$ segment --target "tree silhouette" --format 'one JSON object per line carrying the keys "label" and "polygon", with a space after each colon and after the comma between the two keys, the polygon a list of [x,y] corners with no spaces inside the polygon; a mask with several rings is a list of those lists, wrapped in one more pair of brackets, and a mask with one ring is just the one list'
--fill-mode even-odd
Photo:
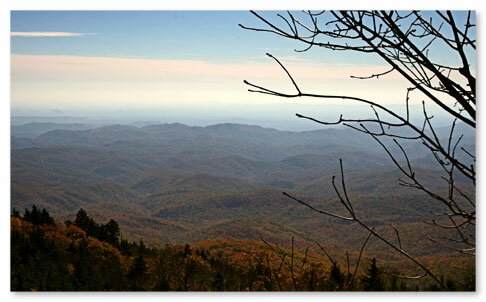
{"label": "tree silhouette", "polygon": [[365,291],[383,291],[384,287],[382,280],[380,276],[380,273],[376,263],[376,259],[374,258],[373,258],[367,270],[367,275],[366,275],[361,278],[361,282]]}
{"label": "tree silhouette", "polygon": [[145,276],[147,273],[147,264],[144,259],[145,251],[145,245],[142,240],[140,243],[137,256],[136,256],[129,273],[128,274],[128,278],[130,281],[130,286],[131,290],[143,290],[143,285]]}
{"label": "tree silhouette", "polygon": [[19,211],[14,208],[11,213],[11,216],[17,218],[21,218],[20,213]]}
{"label": "tree silhouette", "polygon": [[[23,219],[35,225],[41,225],[43,224],[55,226],[56,225],[54,220],[50,215],[46,209],[44,208],[43,207],[42,212],[37,206],[33,205],[31,210],[25,209]],[[20,217],[18,211],[14,210],[12,214],[12,216],[16,217]]]}
{"label": "tree silhouette", "polygon": [[87,235],[90,236],[94,236],[95,234],[97,225],[94,221],[87,213],[84,209],[80,208],[76,215],[76,220],[75,218],[74,224],[85,231],[86,231]]}
{"label": "tree silhouette", "polygon": [[107,224],[102,227],[104,236],[105,237],[103,240],[113,245],[114,246],[118,246],[119,242],[120,233],[120,229],[118,224],[115,220],[111,219]]}
{"label": "tree silhouette", "polygon": [[[476,180],[475,161],[475,151],[461,142],[463,134],[457,133],[457,124],[462,124],[468,130],[474,131],[476,126],[476,86],[474,58],[476,48],[474,12],[428,11],[352,11],[288,12],[284,15],[277,12],[277,18],[264,17],[261,13],[250,11],[263,26],[258,27],[239,24],[243,29],[274,34],[303,44],[304,48],[296,51],[303,52],[315,47],[335,51],[344,51],[379,56],[390,68],[378,74],[351,76],[356,79],[377,79],[392,73],[399,75],[411,85],[405,92],[403,113],[369,99],[353,96],[309,93],[302,90],[290,72],[280,60],[271,54],[266,54],[279,65],[288,77],[294,89],[295,93],[286,93],[244,81],[252,92],[287,98],[307,97],[321,99],[335,99],[369,105],[372,118],[346,118],[341,114],[336,121],[326,121],[296,113],[297,117],[310,120],[323,125],[341,125],[368,135],[380,145],[405,178],[399,180],[399,185],[420,190],[443,205],[443,211],[434,215],[427,223],[450,231],[450,236],[443,240],[428,238],[445,248],[454,250],[464,254],[475,255],[475,230],[476,216],[474,188]],[[347,192],[342,161],[340,159],[341,177],[341,190],[337,185],[334,176],[331,183],[341,203],[349,215],[340,215],[316,208],[309,203],[284,192],[285,195],[319,213],[343,220],[356,223],[399,253],[412,261],[423,270],[424,274],[416,277],[430,276],[444,288],[449,288],[429,268],[402,247],[399,231],[391,225],[396,235],[396,241],[386,237],[370,227],[357,215]],[[439,178],[447,187],[447,191],[443,192],[427,185],[421,178],[402,143],[416,141],[431,154],[432,160],[443,173]],[[439,135],[434,126],[433,117],[428,110],[430,106],[434,106],[451,119],[449,134],[444,138]],[[433,54],[438,50],[448,53],[452,59],[444,63]],[[421,109],[415,113],[409,104],[416,99],[421,99]],[[419,121],[414,116],[422,116]]]}

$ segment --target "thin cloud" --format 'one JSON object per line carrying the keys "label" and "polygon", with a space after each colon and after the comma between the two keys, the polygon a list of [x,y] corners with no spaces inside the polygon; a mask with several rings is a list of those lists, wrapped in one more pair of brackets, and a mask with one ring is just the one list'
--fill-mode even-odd
{"label": "thin cloud", "polygon": [[92,34],[84,33],[64,32],[11,32],[11,36],[20,37],[76,37],[90,35],[94,35]]}
{"label": "thin cloud", "polygon": [[[72,106],[89,106],[96,108],[106,106],[139,106],[207,106],[223,106],[232,106],[236,104],[261,104],[281,101],[264,95],[247,93],[248,86],[243,83],[243,79],[248,79],[256,84],[280,91],[294,93],[293,86],[283,70],[273,62],[243,62],[221,63],[200,60],[124,58],[110,57],[93,57],[54,55],[31,55],[11,54],[12,102],[13,106],[61,108]],[[298,62],[289,60],[285,65],[300,85],[302,90],[311,93],[320,93],[358,96],[380,102],[393,102],[401,100],[408,84],[392,73],[380,80],[355,80],[348,78],[352,74],[365,75],[383,72],[385,66],[377,65],[344,65],[346,66],[320,63]]]}

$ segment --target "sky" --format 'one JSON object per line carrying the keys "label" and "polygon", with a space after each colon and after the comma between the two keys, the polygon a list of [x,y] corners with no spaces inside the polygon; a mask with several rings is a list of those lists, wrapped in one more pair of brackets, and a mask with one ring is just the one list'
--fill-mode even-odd
{"label": "sky", "polygon": [[[351,75],[361,76],[386,71],[387,67],[377,56],[312,49],[306,52],[294,52],[303,48],[301,44],[267,33],[259,33],[242,29],[237,25],[263,26],[249,11],[12,11],[11,16],[11,111],[13,115],[68,115],[137,117],[141,119],[158,119],[198,123],[261,121],[268,119],[283,121],[295,118],[294,113],[319,114],[328,118],[338,118],[338,112],[355,112],[364,109],[341,101],[330,101],[295,99],[289,100],[248,92],[244,80],[285,92],[293,92],[292,85],[280,67],[264,54],[268,52],[280,59],[299,83],[302,89],[308,92],[356,96],[395,106],[403,104],[407,83],[394,73],[379,80],[366,81],[351,79]],[[264,16],[275,16],[275,12],[263,12]]]}

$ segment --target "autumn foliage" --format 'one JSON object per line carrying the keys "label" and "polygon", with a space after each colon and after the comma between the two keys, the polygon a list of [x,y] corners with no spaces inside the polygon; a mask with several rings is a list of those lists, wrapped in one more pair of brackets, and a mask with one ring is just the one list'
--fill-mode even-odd
{"label": "autumn foliage", "polygon": [[[393,277],[380,267],[377,260],[366,261],[354,280],[348,266],[315,254],[282,247],[274,251],[261,242],[244,240],[215,240],[183,245],[166,245],[158,248],[146,246],[143,242],[130,242],[120,239],[120,232],[116,222],[112,219],[106,224],[98,224],[82,209],[78,212],[75,222],[67,221],[64,228],[57,226],[47,210],[34,207],[23,215],[14,210],[11,217],[11,291],[326,291],[437,290],[427,279],[415,283]],[[473,271],[460,275],[456,281],[448,277],[447,282],[456,290],[474,290],[474,277]]]}

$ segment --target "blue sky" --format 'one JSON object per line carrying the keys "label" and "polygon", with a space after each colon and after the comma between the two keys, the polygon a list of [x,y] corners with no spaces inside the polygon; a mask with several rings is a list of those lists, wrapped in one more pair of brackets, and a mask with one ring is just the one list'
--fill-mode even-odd
{"label": "blue sky", "polygon": [[[209,60],[222,60],[254,55],[258,52],[253,47],[245,47],[251,39],[256,43],[264,43],[265,39],[260,36],[253,36],[237,27],[238,22],[244,22],[250,19],[247,14],[231,12],[222,13],[214,12],[205,13],[172,11],[164,12],[155,12],[149,11],[135,12],[131,11],[107,12],[102,11],[68,12],[12,12],[12,31],[55,31],[89,33],[95,33],[81,38],[75,37],[60,39],[55,37],[42,39],[16,38],[12,46],[12,53],[37,54],[64,54],[75,55],[132,57],[175,59],[176,58],[203,58]],[[234,47],[236,42],[240,47]],[[227,44],[231,40],[232,44]]]}
{"label": "blue sky", "polygon": [[[333,107],[346,105],[339,101],[325,101],[329,106],[322,106],[322,101],[287,100],[247,92],[244,79],[280,90],[291,91],[292,86],[280,68],[264,54],[268,51],[281,59],[307,92],[359,96],[390,104],[402,104],[407,84],[398,76],[391,75],[378,81],[351,80],[349,75],[365,75],[385,71],[387,67],[378,56],[331,51],[318,48],[302,53],[293,51],[304,47],[299,43],[270,34],[243,30],[237,24],[259,27],[263,24],[248,11],[13,11],[11,15],[11,106],[13,114],[49,114],[55,111],[70,114],[134,115],[136,111],[139,116],[157,115],[182,117],[188,114],[193,118],[203,116],[214,122],[224,122],[256,116],[255,119],[294,119],[294,112],[327,114],[332,118],[336,113]],[[437,55],[446,62],[449,57],[439,49]],[[275,19],[276,12],[262,12],[266,16]],[[63,33],[48,37],[44,33]],[[36,33],[41,36],[34,37],[27,33]]]}
{"label": "blue sky", "polygon": [[[89,34],[82,37],[67,37],[37,38],[13,37],[12,46],[12,53],[23,54],[38,54],[130,57],[176,59],[184,58],[191,59],[197,58],[212,61],[240,61],[250,58],[260,57],[268,51],[278,55],[296,55],[292,50],[302,47],[299,43],[280,38],[272,34],[251,32],[241,29],[237,24],[252,25],[262,25],[249,11],[13,11],[11,21],[11,32],[46,31],[72,32]],[[347,54],[335,53],[323,56],[321,51],[311,50],[298,56],[324,62],[346,56],[347,63],[363,61],[359,57]],[[263,12],[268,16],[274,16],[275,12]],[[376,57],[375,62],[379,61]]]}
{"label": "blue sky", "polygon": [[267,46],[282,47],[285,41],[269,36],[255,35],[239,28],[237,24],[251,22],[252,17],[246,12],[192,12],[170,11],[161,12],[143,11],[139,12],[130,11],[106,12],[102,11],[72,12],[12,12],[12,31],[52,31],[94,33],[83,37],[70,37],[61,39],[57,37],[33,39],[19,37],[14,39],[12,46],[12,53],[33,54],[64,54],[75,55],[131,57],[177,59],[185,58],[189,59],[200,58],[213,61],[236,60],[246,57],[261,55],[262,51],[257,49],[255,45],[265,48]]}

